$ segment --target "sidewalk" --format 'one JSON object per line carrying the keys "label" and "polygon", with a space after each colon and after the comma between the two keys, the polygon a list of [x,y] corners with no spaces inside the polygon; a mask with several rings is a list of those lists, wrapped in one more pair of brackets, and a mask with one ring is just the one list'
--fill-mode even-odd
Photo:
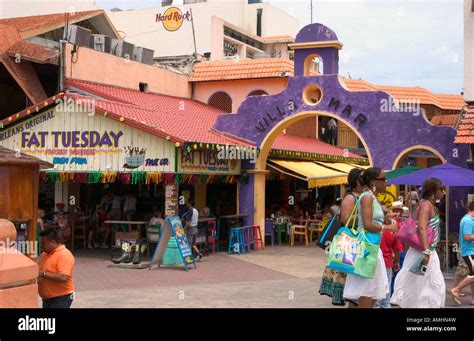
{"label": "sidewalk", "polygon": [[[192,268],[187,272],[180,266],[173,268],[161,268],[157,270],[147,270],[114,269],[106,267],[110,264],[110,250],[76,251],[76,265],[75,269],[76,299],[72,308],[202,308],[333,308],[329,298],[319,295],[319,286],[326,259],[324,251],[314,246],[299,246],[293,247],[283,246],[281,247],[268,247],[263,251],[240,255],[230,255],[219,253],[203,258],[197,265],[197,269]],[[470,294],[463,298],[463,308],[469,308]],[[447,294],[446,308],[455,307],[449,295]],[[448,288],[452,286],[452,281],[448,279],[446,284]]]}

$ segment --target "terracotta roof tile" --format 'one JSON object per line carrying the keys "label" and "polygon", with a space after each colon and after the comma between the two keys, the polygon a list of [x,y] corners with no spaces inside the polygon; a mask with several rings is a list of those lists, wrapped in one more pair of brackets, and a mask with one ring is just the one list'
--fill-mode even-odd
{"label": "terracotta roof tile", "polygon": [[[114,86],[77,80],[68,79],[67,84],[70,89],[66,94],[62,93],[46,100],[36,107],[32,106],[0,122],[5,126],[10,125],[34,113],[54,104],[57,99],[66,96],[72,97],[76,100],[92,99],[92,97],[78,94],[75,90],[82,90],[94,96],[96,113],[101,114],[107,113],[107,117],[116,120],[123,118],[124,123],[163,138],[168,138],[173,142],[196,142],[225,144],[251,147],[252,144],[219,133],[210,129],[214,126],[217,117],[222,113],[216,109],[201,103],[187,99],[137,91]],[[319,140],[287,135],[279,135],[274,144],[273,149],[323,154],[339,156],[343,155],[343,149],[325,143]],[[362,158],[356,154],[350,153],[349,157]]]}
{"label": "terracotta roof tile", "polygon": [[[337,147],[326,143],[320,140],[308,138],[289,135],[284,135],[282,134],[277,137],[271,149],[281,150],[285,150],[301,152],[323,154],[335,156],[344,156],[345,152],[343,148]],[[354,153],[349,153],[348,157],[353,158],[363,158],[359,155]]]}
{"label": "terracotta roof tile", "polygon": [[463,114],[462,118],[457,130],[458,130],[457,135],[455,139],[455,143],[468,144],[474,144],[474,106],[468,106]]}
{"label": "terracotta roof tile", "polygon": [[14,57],[19,56],[23,59],[43,64],[49,62],[58,63],[54,59],[59,56],[59,52],[54,51],[42,46],[23,41],[19,41],[12,46],[8,48],[7,52],[10,56]]}
{"label": "terracotta roof tile", "polygon": [[0,24],[0,53],[7,51],[8,49],[19,41],[21,40],[21,38],[18,32],[15,28]]}
{"label": "terracotta roof tile", "polygon": [[349,90],[354,91],[383,91],[388,93],[397,100],[402,102],[405,101],[415,101],[421,104],[427,104],[434,105],[442,109],[449,110],[461,110],[465,104],[464,99],[462,95],[446,94],[436,94],[424,88],[418,87],[381,86],[372,84],[364,80],[358,80],[341,78]]}
{"label": "terracotta roof tile", "polygon": [[437,115],[432,117],[431,122],[434,125],[447,126],[453,128],[455,127],[457,123],[459,118],[459,114],[446,114],[444,115]]}
{"label": "terracotta roof tile", "polygon": [[40,169],[47,168],[52,168],[53,165],[47,162],[31,156],[26,154],[20,153],[20,155],[18,158],[16,151],[5,148],[0,145],[0,164],[18,164],[29,165],[34,164],[39,165]]}
{"label": "terracotta roof tile", "polygon": [[246,59],[239,61],[215,61],[203,62],[195,65],[189,82],[196,82],[243,79],[268,78],[285,77],[292,76],[294,67],[293,62],[284,58],[265,58],[261,59]]}
{"label": "terracotta roof tile", "polygon": [[[65,13],[57,13],[55,14],[41,15],[21,17],[2,19],[0,19],[0,25],[4,25],[16,28],[25,39],[24,33],[37,29],[44,28],[64,23],[65,19]],[[94,10],[90,11],[86,11],[78,12],[69,15],[70,22],[77,22],[89,17],[100,14],[105,12],[102,10]]]}

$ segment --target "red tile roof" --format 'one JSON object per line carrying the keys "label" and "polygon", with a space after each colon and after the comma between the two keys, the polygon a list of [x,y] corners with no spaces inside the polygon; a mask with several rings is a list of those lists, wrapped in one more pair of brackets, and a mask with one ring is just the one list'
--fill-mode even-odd
{"label": "red tile roof", "polygon": [[42,46],[23,41],[19,41],[12,46],[8,48],[7,52],[9,56],[15,57],[20,56],[22,59],[31,61],[42,64],[46,63],[51,62],[56,64],[58,62],[55,59],[59,56],[59,52],[54,51]]}
{"label": "red tile roof", "polygon": [[128,122],[137,124],[142,128],[150,129],[162,137],[170,136],[172,140],[183,142],[188,141],[196,141],[206,143],[233,144],[251,146],[249,144],[210,130],[221,112],[214,108],[196,101],[182,98],[142,92],[114,86],[77,80],[69,79],[67,85],[104,98],[105,99],[96,99],[96,108],[107,111],[112,119],[115,114],[118,118],[122,117]]}
{"label": "red tile roof", "polygon": [[[222,81],[228,80],[290,77],[294,75],[294,62],[284,58],[265,58],[263,59],[246,59],[238,61],[209,61],[195,64],[192,74],[190,78],[190,82]],[[384,91],[388,93],[397,100],[402,101],[415,101],[421,104],[434,105],[442,109],[449,110],[461,110],[465,104],[462,95],[442,94],[436,94],[424,88],[416,87],[377,86],[364,80],[357,80],[340,78],[350,91]],[[311,72],[311,76],[316,76],[315,72]]]}
{"label": "red tile roof", "polygon": [[7,51],[8,49],[19,41],[21,41],[21,38],[18,32],[15,28],[0,24],[0,53]]}
{"label": "red tile roof", "polygon": [[[199,142],[235,145],[248,147],[253,145],[237,139],[223,135],[211,129],[221,112],[214,108],[198,102],[187,99],[137,91],[114,86],[71,79],[67,79],[67,84],[70,89],[66,94],[62,93],[44,101],[37,106],[32,106],[0,122],[4,126],[10,125],[34,113],[54,104],[57,99],[65,96],[72,97],[77,101],[94,98],[97,114],[106,114],[108,118],[120,121],[122,119],[124,124],[130,125],[142,130],[174,142]],[[319,140],[286,135],[280,135],[276,140],[273,147],[275,149],[340,156],[344,155],[342,149],[325,143]],[[78,94],[75,89],[83,91],[94,96],[92,97]],[[358,154],[350,153],[348,157],[361,158]]]}
{"label": "red tile roof", "polygon": [[[320,140],[308,138],[289,135],[284,135],[282,134],[277,137],[271,149],[280,150],[287,150],[307,153],[326,154],[326,155],[339,156],[343,157],[345,154],[344,148],[337,147],[326,143]],[[354,158],[363,158],[359,155],[354,153],[348,153],[347,157]]]}
{"label": "red tile roof", "polygon": [[459,114],[445,114],[443,115],[437,115],[432,117],[431,122],[434,125],[447,126],[453,128],[455,127],[457,123],[459,118]]}
{"label": "red tile roof", "polygon": [[265,58],[261,59],[246,59],[239,61],[209,61],[196,64],[195,65],[189,82],[219,81],[224,80],[249,79],[262,78],[288,77],[293,75],[294,65],[292,61],[284,58]]}
{"label": "red tile roof", "polygon": [[461,110],[465,104],[464,99],[462,95],[446,94],[436,94],[424,88],[418,87],[383,86],[375,85],[363,80],[359,80],[340,78],[350,91],[383,91],[388,93],[397,100],[401,102],[408,101],[413,101],[418,102],[421,104],[434,105],[442,109],[449,110]]}
{"label": "red tile roof", "polygon": [[[65,13],[57,13],[55,14],[41,15],[21,17],[2,19],[0,19],[0,25],[5,25],[11,27],[16,28],[20,34],[22,38],[26,38],[49,31],[57,26],[61,27],[65,22]],[[69,23],[75,23],[105,13],[104,10],[93,10],[91,11],[87,11],[77,12],[73,14],[69,14]],[[37,32],[38,29],[42,32]]]}
{"label": "red tile roof", "polygon": [[457,130],[458,130],[457,135],[455,139],[455,143],[468,144],[474,144],[474,106],[468,106],[462,117],[460,124]]}

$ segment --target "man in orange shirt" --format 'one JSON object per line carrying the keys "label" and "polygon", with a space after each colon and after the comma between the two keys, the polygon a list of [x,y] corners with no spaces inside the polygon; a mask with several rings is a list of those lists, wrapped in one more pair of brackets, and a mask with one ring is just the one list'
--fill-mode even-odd
{"label": "man in orange shirt", "polygon": [[74,298],[74,284],[72,276],[74,264],[74,257],[70,251],[61,243],[58,233],[55,229],[46,229],[40,233],[42,246],[44,251],[41,255],[38,261],[39,271],[38,283],[39,293],[43,300],[43,308],[70,308]]}

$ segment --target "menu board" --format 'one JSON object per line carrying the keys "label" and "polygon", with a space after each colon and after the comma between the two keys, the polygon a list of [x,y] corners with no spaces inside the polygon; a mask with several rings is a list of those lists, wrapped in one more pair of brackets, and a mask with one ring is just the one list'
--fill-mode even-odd
{"label": "menu board", "polygon": [[163,262],[163,257],[171,237],[175,237],[179,252],[186,270],[188,270],[188,265],[193,264],[196,269],[196,265],[193,257],[191,248],[186,238],[185,232],[180,219],[177,215],[169,218],[165,219],[164,225],[161,232],[162,232],[160,240],[158,246],[155,251],[150,264],[150,270],[156,265],[160,266]]}
{"label": "menu board", "polygon": [[165,187],[165,218],[168,218],[173,217],[178,215],[178,185],[174,184],[167,184]]}

